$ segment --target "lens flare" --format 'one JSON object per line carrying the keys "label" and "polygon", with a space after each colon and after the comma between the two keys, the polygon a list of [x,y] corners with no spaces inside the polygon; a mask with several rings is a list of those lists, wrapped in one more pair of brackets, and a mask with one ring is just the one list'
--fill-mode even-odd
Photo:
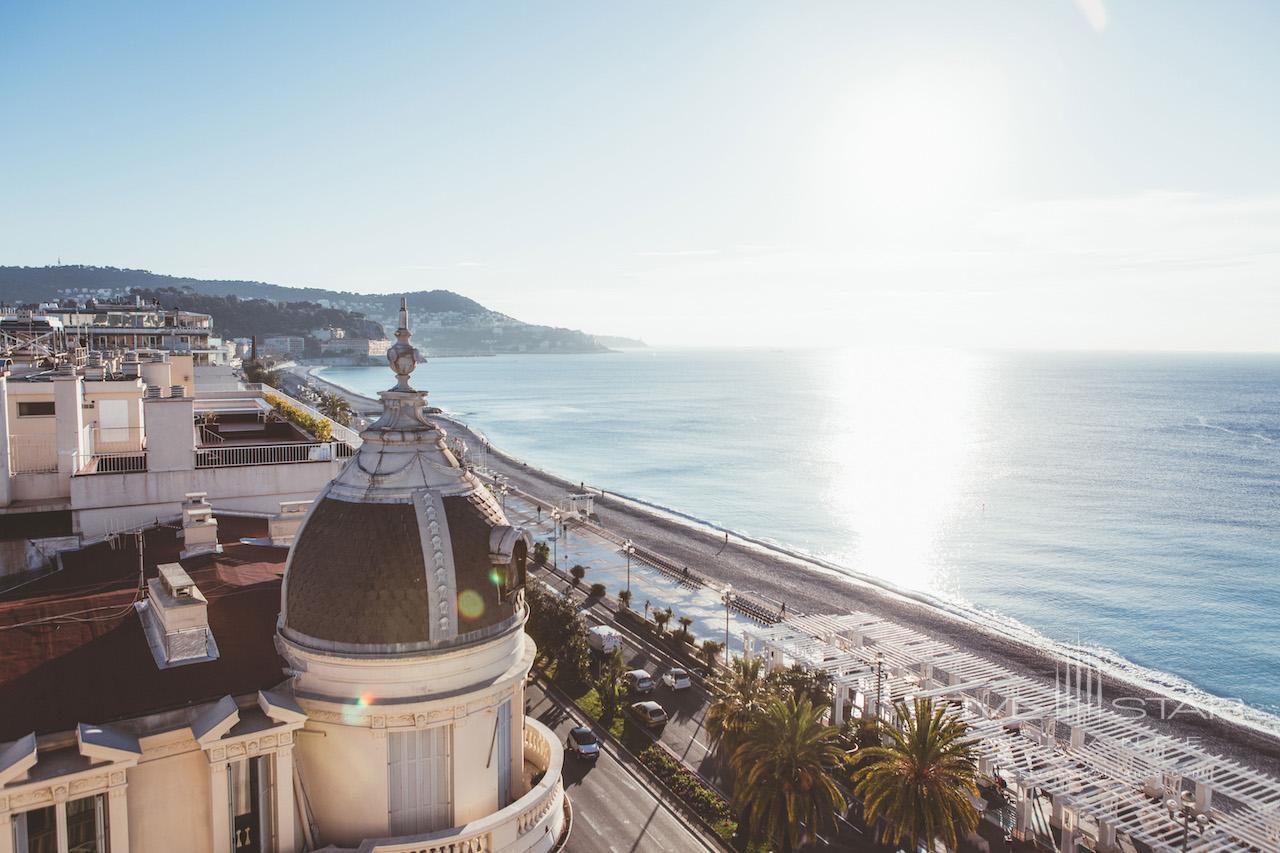
{"label": "lens flare", "polygon": [[458,602],[459,611],[465,618],[472,619],[478,618],[484,613],[485,607],[483,599],[481,595],[473,590],[465,590],[459,595]]}

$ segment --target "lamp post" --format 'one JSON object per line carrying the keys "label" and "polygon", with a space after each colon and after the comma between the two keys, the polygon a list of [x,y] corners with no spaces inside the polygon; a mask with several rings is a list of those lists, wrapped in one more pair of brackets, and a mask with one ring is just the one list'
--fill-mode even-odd
{"label": "lamp post", "polygon": [[727,584],[722,593],[722,600],[725,606],[725,656],[726,666],[731,666],[731,662],[729,646],[730,632],[729,624],[730,608],[731,604],[736,598],[736,594],[731,585]]}
{"label": "lamp post", "polygon": [[553,558],[554,568],[558,569],[558,554],[559,524],[561,516],[559,509],[554,509],[551,514],[551,518],[553,522],[553,545],[554,551]]}
{"label": "lamp post", "polygon": [[1181,848],[1184,853],[1188,850],[1189,830],[1193,817],[1199,833],[1203,832],[1208,823],[1208,818],[1203,814],[1196,815],[1194,808],[1194,797],[1190,792],[1182,791],[1179,799],[1168,799],[1165,804],[1172,819],[1176,821],[1181,821],[1183,829],[1182,844]]}
{"label": "lamp post", "polygon": [[630,594],[630,582],[631,560],[633,554],[635,550],[632,540],[628,539],[623,542],[623,550],[626,556],[627,564],[626,589]]}
{"label": "lamp post", "polygon": [[505,499],[510,489],[508,483],[502,482],[499,489],[499,492],[501,507],[505,514]]}

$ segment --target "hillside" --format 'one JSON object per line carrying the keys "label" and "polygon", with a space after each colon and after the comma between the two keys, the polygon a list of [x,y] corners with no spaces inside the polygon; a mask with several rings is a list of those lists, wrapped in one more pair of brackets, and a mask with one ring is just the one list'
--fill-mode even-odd
{"label": "hillside", "polygon": [[215,329],[220,336],[231,338],[256,336],[262,338],[271,335],[287,335],[304,336],[317,329],[336,327],[345,329],[350,336],[358,338],[382,338],[386,336],[381,325],[365,318],[361,313],[325,307],[315,302],[303,301],[282,302],[256,298],[243,299],[234,295],[208,295],[187,289],[169,288],[152,289],[132,288],[131,292],[149,301],[154,300],[166,307],[211,314],[215,321]]}
{"label": "hillside", "polygon": [[[314,288],[298,288],[262,282],[235,280],[205,280],[156,274],[149,271],[89,266],[20,267],[3,265],[0,269],[0,302],[18,304],[69,298],[81,299],[126,294],[134,290],[157,291],[163,303],[213,314],[217,332],[230,337],[254,334],[302,334],[305,316],[325,309],[355,315],[344,322],[321,322],[310,328],[336,324],[358,335],[365,334],[346,325],[359,319],[381,325],[388,332],[395,328],[400,297],[407,298],[413,320],[415,344],[428,355],[467,355],[528,352],[562,353],[607,351],[608,347],[582,331],[528,324],[491,310],[473,300],[447,290],[436,290],[383,294],[363,294]],[[291,309],[262,310],[262,317],[254,317],[245,300],[311,304],[300,311]],[[212,307],[196,307],[198,300],[222,300],[205,302]]]}

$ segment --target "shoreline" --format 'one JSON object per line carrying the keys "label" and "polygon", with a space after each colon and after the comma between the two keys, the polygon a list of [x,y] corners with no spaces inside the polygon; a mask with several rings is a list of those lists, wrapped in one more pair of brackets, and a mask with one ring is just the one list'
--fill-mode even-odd
{"label": "shoreline", "polygon": [[[793,548],[745,536],[673,509],[590,486],[601,525],[694,569],[712,580],[812,613],[863,610],[947,641],[1050,684],[1064,663],[1098,666],[1103,676],[1103,699],[1110,704],[1122,697],[1142,697],[1144,711],[1152,703],[1160,716],[1146,717],[1156,731],[1173,737],[1198,740],[1205,748],[1274,775],[1280,775],[1280,740],[1267,713],[1202,692],[1192,684],[1162,684],[1159,677],[1176,678],[1088,648],[1074,648],[1051,642],[1029,627],[922,592],[900,588],[880,578],[865,577]],[[447,414],[432,414],[470,442],[488,445],[489,464],[526,492],[545,496],[578,490],[578,484],[514,457],[493,446],[484,434]],[[380,410],[380,402],[316,375],[317,368],[298,368],[303,375],[346,397],[359,411]],[[1213,707],[1216,701],[1234,712],[1228,715]]]}

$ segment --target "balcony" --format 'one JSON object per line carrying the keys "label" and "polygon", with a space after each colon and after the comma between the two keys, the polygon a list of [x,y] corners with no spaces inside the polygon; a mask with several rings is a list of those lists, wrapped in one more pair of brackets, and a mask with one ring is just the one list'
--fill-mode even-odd
{"label": "balcony", "polygon": [[329,462],[349,456],[354,452],[344,442],[286,442],[259,444],[228,444],[200,447],[195,452],[195,465],[196,469],[316,462]]}
{"label": "balcony", "polygon": [[58,455],[55,435],[47,435],[29,436],[15,435],[9,437],[9,472],[14,475],[23,474],[54,473],[58,472]]}
{"label": "balcony", "polygon": [[562,849],[569,832],[568,808],[562,782],[563,748],[550,730],[535,720],[526,718],[524,725],[524,757],[526,765],[544,773],[543,778],[525,794],[502,810],[466,825],[419,836],[366,840],[356,849],[357,853],[548,853]]}

